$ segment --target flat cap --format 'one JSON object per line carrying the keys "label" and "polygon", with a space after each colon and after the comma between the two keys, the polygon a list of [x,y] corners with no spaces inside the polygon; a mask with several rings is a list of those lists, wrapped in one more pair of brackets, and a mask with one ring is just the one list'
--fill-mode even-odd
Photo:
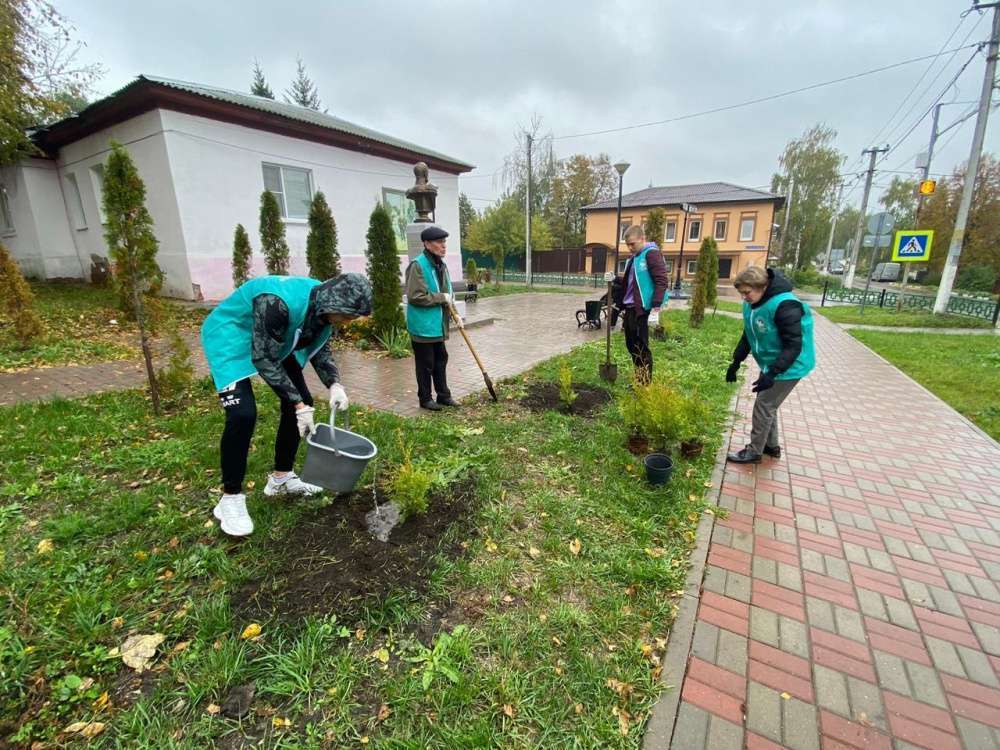
{"label": "flat cap", "polygon": [[432,225],[422,231],[420,237],[421,241],[431,241],[440,240],[448,237],[450,235],[443,229],[435,225]]}

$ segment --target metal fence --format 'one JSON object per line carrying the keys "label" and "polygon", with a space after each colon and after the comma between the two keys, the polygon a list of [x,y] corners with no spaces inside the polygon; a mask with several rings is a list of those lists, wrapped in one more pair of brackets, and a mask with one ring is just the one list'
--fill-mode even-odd
{"label": "metal fence", "polygon": [[[829,300],[857,304],[861,304],[863,300],[865,305],[875,307],[896,307],[899,294],[886,289],[866,291],[859,289],[825,286],[821,306]],[[949,300],[946,312],[953,314],[991,320],[995,325],[1000,317],[1000,300],[995,302],[990,299],[973,298],[953,294]],[[916,294],[902,294],[902,308],[912,310],[933,311],[935,297]]]}
{"label": "metal fence", "polygon": [[[593,274],[549,273],[532,272],[532,284],[538,286],[575,286],[605,289],[608,282],[604,282],[604,273]],[[505,270],[501,276],[501,281],[526,283],[526,273],[519,271],[509,271]],[[682,282],[681,287],[683,291],[690,292],[692,288],[688,282]],[[672,282],[667,291],[673,292],[674,288]]]}

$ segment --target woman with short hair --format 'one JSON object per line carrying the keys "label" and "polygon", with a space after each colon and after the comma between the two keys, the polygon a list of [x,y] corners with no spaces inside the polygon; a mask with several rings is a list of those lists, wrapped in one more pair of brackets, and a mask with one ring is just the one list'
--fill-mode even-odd
{"label": "woman with short hair", "polygon": [[751,352],[761,371],[751,390],[757,394],[753,410],[751,440],[741,451],[728,453],[728,460],[735,463],[760,463],[764,454],[777,458],[781,456],[777,415],[778,408],[799,381],[815,367],[812,314],[809,306],[792,294],[792,285],[781,273],[769,268],[751,266],[737,275],[733,283],[743,299],[744,332],[733,354],[733,360],[726,373],[727,382],[735,382],[741,364]]}

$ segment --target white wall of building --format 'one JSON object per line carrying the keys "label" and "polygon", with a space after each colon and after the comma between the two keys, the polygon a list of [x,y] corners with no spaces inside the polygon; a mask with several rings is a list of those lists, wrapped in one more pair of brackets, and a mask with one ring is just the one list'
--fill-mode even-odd
{"label": "white wall of building", "polygon": [[82,278],[89,273],[89,263],[84,267],[80,262],[68,223],[56,163],[50,160],[38,158],[27,158],[19,164],[6,167],[0,171],[0,182],[3,186],[14,225],[12,231],[4,232],[0,239],[6,245],[26,276],[33,278]]}
{"label": "white wall of building", "polygon": [[[254,248],[255,274],[265,274],[258,231],[260,196],[264,189],[262,164],[269,163],[310,170],[313,189],[323,191],[332,210],[338,229],[338,246],[343,271],[365,272],[366,237],[370,215],[384,188],[405,191],[414,184],[413,165],[182,113],[162,110],[161,115],[173,181],[178,202],[191,277],[206,299],[218,299],[231,292],[231,255],[234,229],[239,222],[246,228]],[[438,186],[437,221],[452,233],[449,244],[449,266],[454,279],[462,278],[458,226],[458,176],[432,170],[430,180]],[[286,234],[291,254],[290,273],[308,275],[305,253],[308,228],[306,220],[287,219]],[[401,270],[405,265],[405,255],[401,255]]]}
{"label": "white wall of building", "polygon": [[[67,179],[71,174],[75,179],[82,199],[85,228],[73,230],[78,253],[89,271],[91,253],[107,257],[108,251],[104,238],[99,181],[96,170],[106,161],[112,138],[127,148],[146,187],[146,204],[154,223],[154,231],[159,242],[157,261],[165,273],[164,294],[188,299],[194,297],[188,266],[180,215],[172,181],[160,112],[150,111],[81,139],[62,148],[59,155],[59,169],[67,204],[73,200]],[[67,205],[70,224],[74,223],[71,206]]]}

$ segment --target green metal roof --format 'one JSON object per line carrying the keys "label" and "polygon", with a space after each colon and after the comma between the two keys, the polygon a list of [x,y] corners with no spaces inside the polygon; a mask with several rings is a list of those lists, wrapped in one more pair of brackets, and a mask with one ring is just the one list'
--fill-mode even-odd
{"label": "green metal roof", "polygon": [[442,153],[350,122],[334,116],[307,108],[245,93],[206,85],[143,74],[110,96],[115,96],[141,80],[224,102],[254,109],[288,119],[296,120],[426,155],[472,169],[474,165]]}

